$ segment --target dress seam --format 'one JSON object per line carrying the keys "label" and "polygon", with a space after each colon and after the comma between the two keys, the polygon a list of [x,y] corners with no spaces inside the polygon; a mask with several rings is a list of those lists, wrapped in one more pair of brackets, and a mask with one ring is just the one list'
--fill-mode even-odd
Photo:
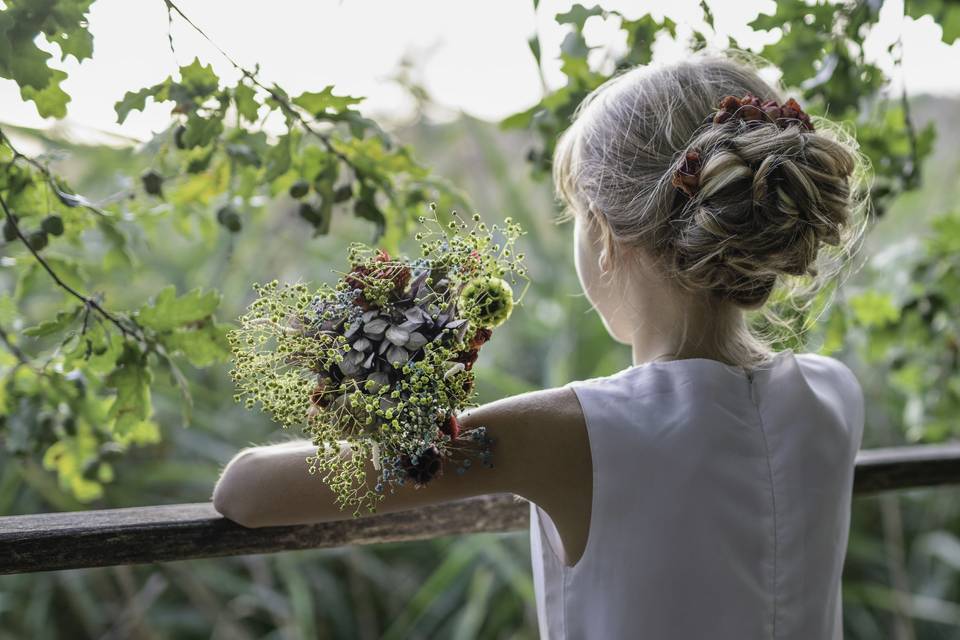
{"label": "dress seam", "polygon": [[562,561],[559,564],[562,578],[561,583],[561,600],[562,604],[561,609],[561,640],[567,640],[567,599],[566,595],[568,572]]}
{"label": "dress seam", "polygon": [[771,637],[775,640],[777,636],[777,602],[778,598],[777,587],[778,531],[775,484],[769,445],[763,423],[763,418],[754,394],[755,390],[753,375],[749,379],[751,399],[757,411],[758,422],[765,455],[770,486],[773,526],[773,562],[772,591],[772,632]]}

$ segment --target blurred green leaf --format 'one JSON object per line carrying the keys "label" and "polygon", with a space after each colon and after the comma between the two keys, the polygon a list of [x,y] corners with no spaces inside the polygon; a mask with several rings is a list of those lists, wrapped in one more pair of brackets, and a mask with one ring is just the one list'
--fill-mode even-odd
{"label": "blurred green leaf", "polygon": [[84,305],[78,305],[67,311],[59,311],[54,319],[46,320],[35,326],[24,329],[22,334],[32,337],[41,337],[55,334],[63,331],[76,321]]}
{"label": "blurred green leaf", "polygon": [[894,303],[890,295],[874,291],[866,291],[849,299],[848,305],[857,321],[865,327],[878,327],[896,321],[899,317],[899,309]]}
{"label": "blurred green leaf", "polygon": [[221,295],[215,291],[204,292],[198,288],[177,297],[174,285],[168,285],[159,292],[151,302],[141,307],[136,316],[139,324],[157,331],[167,331],[206,319],[215,311],[221,301]]}
{"label": "blurred green leaf", "polygon": [[362,102],[364,98],[348,96],[337,96],[333,95],[334,85],[328,85],[318,92],[305,92],[294,98],[292,102],[306,110],[316,117],[323,117],[330,110],[337,112],[344,111],[350,106]]}
{"label": "blurred green leaf", "polygon": [[942,41],[948,44],[953,44],[960,36],[960,4],[952,0],[909,0],[905,5],[905,14],[917,20],[926,15],[930,15],[942,28]]}

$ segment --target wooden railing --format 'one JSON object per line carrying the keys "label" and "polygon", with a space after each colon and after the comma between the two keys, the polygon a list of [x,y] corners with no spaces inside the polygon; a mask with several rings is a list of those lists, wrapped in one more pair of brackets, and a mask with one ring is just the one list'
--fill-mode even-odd
{"label": "wooden railing", "polygon": [[[511,494],[495,494],[413,510],[319,524],[248,529],[227,520],[214,510],[211,503],[201,503],[0,517],[0,574],[5,574],[171,561],[353,545],[419,540],[454,534],[515,531],[529,527],[529,502]],[[946,484],[960,484],[960,443],[863,450],[857,456],[854,486],[854,495]]]}

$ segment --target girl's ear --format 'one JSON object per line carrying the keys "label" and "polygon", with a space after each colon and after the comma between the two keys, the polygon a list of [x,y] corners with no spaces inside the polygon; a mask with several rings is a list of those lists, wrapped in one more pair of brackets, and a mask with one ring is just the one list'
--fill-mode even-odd
{"label": "girl's ear", "polygon": [[588,221],[588,233],[595,245],[599,246],[598,257],[598,267],[601,275],[606,275],[611,269],[611,254],[613,241],[608,228],[602,222],[592,203],[590,207],[591,216]]}
{"label": "girl's ear", "polygon": [[607,249],[603,248],[600,252],[598,258],[598,264],[600,273],[604,275],[610,271],[610,258]]}

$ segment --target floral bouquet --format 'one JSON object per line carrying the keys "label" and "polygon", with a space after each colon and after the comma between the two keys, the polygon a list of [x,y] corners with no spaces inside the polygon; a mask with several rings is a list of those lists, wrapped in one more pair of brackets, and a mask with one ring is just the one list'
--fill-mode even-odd
{"label": "floral bouquet", "polygon": [[[253,285],[258,295],[229,337],[234,354],[232,376],[238,388],[236,399],[251,408],[258,404],[284,427],[300,425],[318,447],[316,455],[307,458],[310,474],[325,471],[324,481],[335,491],[340,509],[356,504],[355,518],[364,504],[374,513],[376,502],[384,497],[384,489],[411,480],[417,489],[443,471],[443,461],[457,451],[464,454],[455,471],[463,474],[476,454],[490,468],[490,439],[483,426],[461,431],[455,412],[472,403],[474,381],[473,364],[493,329],[509,317],[515,301],[511,282],[528,281],[521,254],[514,253],[516,240],[525,232],[509,218],[489,229],[475,213],[471,228],[453,211],[453,220],[445,225],[436,217],[436,204],[430,203],[431,217],[419,216],[423,230],[416,234],[422,254],[418,259],[391,258],[385,251],[354,242],[349,247],[350,270],[333,286],[325,285],[313,293],[304,284]],[[365,461],[369,458],[380,474],[373,490],[366,484]],[[502,243],[494,238],[499,229]]]}

